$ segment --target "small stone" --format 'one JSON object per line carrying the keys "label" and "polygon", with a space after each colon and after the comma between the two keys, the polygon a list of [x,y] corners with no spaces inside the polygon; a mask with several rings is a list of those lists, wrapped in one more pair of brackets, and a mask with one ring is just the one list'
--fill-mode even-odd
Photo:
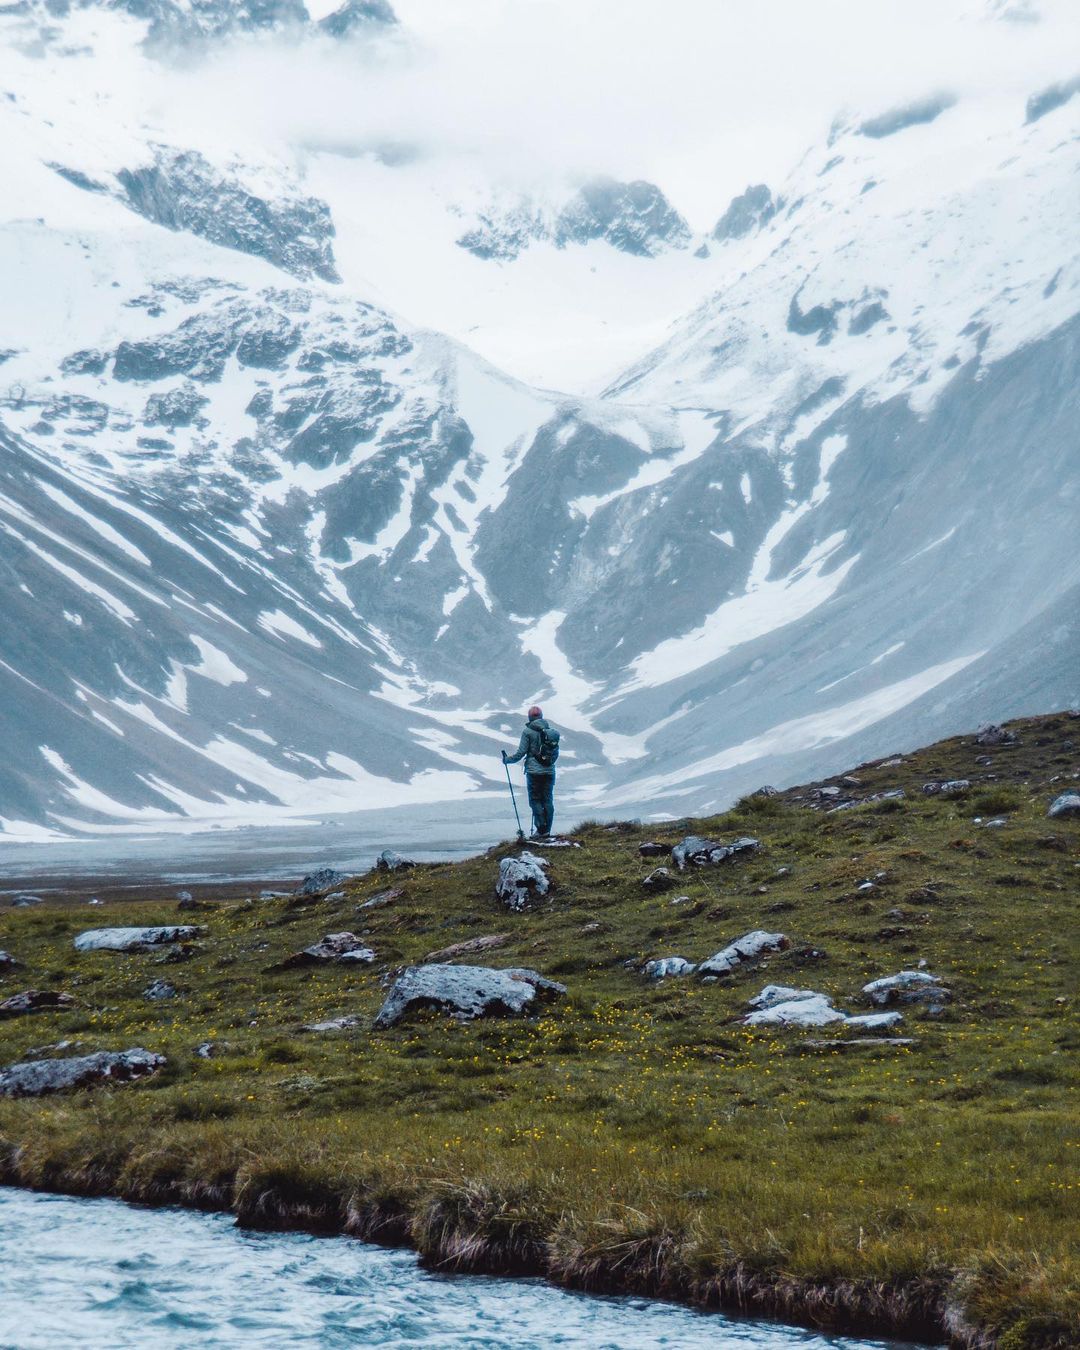
{"label": "small stone", "polygon": [[151,1001],[167,1000],[177,997],[177,990],[170,982],[160,979],[152,982],[143,992],[143,997]]}
{"label": "small stone", "polygon": [[688,865],[701,866],[716,865],[734,858],[758,851],[761,845],[759,840],[746,836],[737,838],[727,845],[694,836],[688,836],[672,849],[672,858],[680,871],[685,870]]}
{"label": "small stone", "polygon": [[911,1038],[862,1037],[821,1039],[806,1039],[793,1048],[797,1050],[808,1049],[816,1051],[844,1053],[853,1050],[898,1049],[912,1047],[917,1043]]}
{"label": "small stone", "polygon": [[[451,961],[461,956],[494,949],[502,946],[510,940],[511,935],[507,933],[495,933],[468,939],[429,953],[423,959],[423,965]],[[586,925],[584,931],[590,926]]]}
{"label": "small stone", "polygon": [[180,904],[193,901],[194,897],[190,891],[185,889],[177,891],[177,899]]}
{"label": "small stone", "polygon": [[19,964],[14,956],[5,950],[0,950],[0,972],[11,970]]}
{"label": "small stone", "polygon": [[653,842],[646,842],[639,845],[638,851],[640,856],[644,858],[648,858],[671,855],[672,850],[672,845]]}
{"label": "small stone", "polygon": [[975,763],[980,766],[987,767],[991,766],[993,763],[992,757],[988,755],[981,755],[975,758]]}
{"label": "small stone", "polygon": [[352,1028],[360,1024],[362,1019],[356,1015],[345,1015],[325,1021],[301,1025],[301,1031],[316,1033],[322,1033],[348,1029]]}
{"label": "small stone", "polygon": [[690,897],[686,895],[678,895],[667,902],[671,906],[679,906],[690,902]]}
{"label": "small stone", "polygon": [[42,897],[35,895],[25,893],[14,896],[11,902],[12,907],[22,908],[35,906],[44,903]]}
{"label": "small stone", "polygon": [[664,891],[674,888],[675,880],[667,867],[661,866],[650,873],[643,879],[641,885],[645,890],[655,893]]}

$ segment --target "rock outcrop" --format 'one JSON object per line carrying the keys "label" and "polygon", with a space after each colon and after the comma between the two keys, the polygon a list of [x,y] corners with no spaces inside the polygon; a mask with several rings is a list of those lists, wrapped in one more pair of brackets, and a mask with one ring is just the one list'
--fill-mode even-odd
{"label": "rock outcrop", "polygon": [[679,870],[684,870],[689,866],[708,866],[717,864],[758,851],[761,845],[759,840],[746,836],[737,838],[728,845],[694,836],[688,836],[672,849],[671,855]]}
{"label": "rock outcrop", "polygon": [[349,963],[372,964],[377,955],[350,931],[326,935],[314,944],[285,958],[268,969],[275,971],[286,970],[304,966],[331,963]]}
{"label": "rock outcrop", "polygon": [[511,936],[508,932],[484,935],[458,942],[429,953],[423,959],[423,964],[432,964],[452,961],[462,956],[470,955],[499,948],[509,941]]}
{"label": "rock outcrop", "polygon": [[768,954],[784,950],[790,945],[788,937],[781,933],[772,933],[761,930],[754,930],[747,933],[716,953],[698,967],[698,975],[724,976],[730,974],[741,966],[755,962]]}
{"label": "rock outcrop", "polygon": [[1080,792],[1074,791],[1068,791],[1058,796],[1051,804],[1047,813],[1048,817],[1056,819],[1080,819]]}
{"label": "rock outcrop", "polygon": [[12,1064],[0,1070],[0,1097],[31,1097],[92,1086],[101,1083],[120,1083],[132,1081],[153,1074],[166,1063],[165,1056],[137,1047],[122,1051],[100,1051],[88,1055],[61,1059],[50,1058]]}
{"label": "rock outcrop", "polygon": [[897,1004],[923,1003],[931,1007],[941,1007],[951,999],[951,992],[943,985],[940,977],[921,970],[903,970],[893,975],[880,978],[866,984],[861,992],[873,1006],[886,1007]]}
{"label": "rock outcrop", "polygon": [[744,1024],[754,1026],[770,1026],[816,1027],[837,1023],[862,1029],[890,1028],[902,1020],[900,1012],[891,1012],[851,1016],[836,1008],[831,996],[817,991],[768,984],[756,997],[749,999],[746,1006],[752,1010],[742,1019]]}
{"label": "rock outcrop", "polygon": [[410,1014],[432,1009],[447,1013],[462,1021],[489,1016],[519,1016],[535,1010],[537,1005],[565,995],[567,987],[545,978],[533,970],[522,968],[497,969],[471,966],[424,965],[407,968],[394,983],[374,1022],[374,1029],[391,1028]]}
{"label": "rock outcrop", "polygon": [[538,900],[548,895],[552,887],[550,878],[547,873],[547,860],[527,850],[519,855],[502,859],[499,865],[499,874],[495,889],[497,897],[511,910],[522,911],[527,909]]}
{"label": "rock outcrop", "polygon": [[75,1000],[73,996],[64,992],[45,991],[34,989],[30,989],[9,997],[0,1003],[0,1018],[7,1018],[32,1013],[48,1011],[67,1010],[74,1006]]}
{"label": "rock outcrop", "polygon": [[395,873],[411,869],[416,866],[414,861],[399,854],[393,850],[387,849],[380,854],[377,860],[375,870],[384,873]]}
{"label": "rock outcrop", "polygon": [[691,974],[697,967],[679,955],[652,959],[646,962],[643,968],[643,972],[647,978],[658,980]]}
{"label": "rock outcrop", "polygon": [[295,893],[299,897],[319,897],[343,885],[348,880],[348,876],[328,867],[319,869],[305,876],[301,882]]}
{"label": "rock outcrop", "polygon": [[75,949],[81,952],[104,950],[125,952],[134,951],[148,951],[163,946],[192,940],[206,930],[202,926],[190,925],[175,925],[151,927],[122,927],[87,930],[77,935],[74,940]]}

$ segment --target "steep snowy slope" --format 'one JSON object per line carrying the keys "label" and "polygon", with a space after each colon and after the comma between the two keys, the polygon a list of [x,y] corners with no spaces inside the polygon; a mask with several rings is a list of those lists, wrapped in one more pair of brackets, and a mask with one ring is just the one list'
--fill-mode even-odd
{"label": "steep snowy slope", "polygon": [[[977,720],[1080,702],[1078,392],[1080,281],[1075,249],[1080,101],[1034,89],[988,102],[939,98],[850,117],[783,182],[741,198],[704,242],[644,188],[545,205],[502,259],[460,245],[477,223],[502,240],[504,217],[418,168],[207,136],[146,94],[164,58],[155,25],[175,11],[200,18],[191,60],[228,25],[241,43],[288,26],[293,42],[364,42],[393,23],[381,5],[345,6],[335,32],[321,6],[161,5],[147,25],[121,5],[1,8],[0,220],[0,719],[9,753],[0,763],[0,829],[7,835],[287,819],[499,790],[499,751],[534,698],[567,730],[562,783],[569,810],[696,810],[767,778],[791,780]],[[501,341],[512,369],[590,344],[593,375],[634,349],[635,361],[599,398],[534,389],[488,363]],[[691,311],[654,351],[674,298]],[[443,310],[449,335],[416,325]],[[473,351],[463,313],[484,330]]]}

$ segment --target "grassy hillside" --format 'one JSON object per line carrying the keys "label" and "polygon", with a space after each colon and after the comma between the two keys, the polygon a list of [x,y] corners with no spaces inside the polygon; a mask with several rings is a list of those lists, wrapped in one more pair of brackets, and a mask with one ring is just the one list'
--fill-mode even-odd
{"label": "grassy hillside", "polygon": [[[726,815],[703,821],[582,827],[575,848],[547,852],[557,889],[532,913],[507,913],[492,891],[505,845],[474,861],[415,868],[389,906],[357,910],[387,879],[360,877],[340,900],[235,902],[182,917],[164,903],[4,911],[0,943],[23,964],[0,981],[0,998],[29,987],[71,992],[76,1008],[0,1021],[0,1065],[61,1040],[67,1053],[138,1045],[167,1054],[167,1068],[140,1085],[0,1103],[0,1165],[10,1183],[234,1209],[246,1224],[306,1226],[415,1245],[429,1261],[472,1271],[536,1271],[583,1288],[632,1290],[809,1321],[1020,1350],[1080,1344],[1080,1255],[1077,1251],[1076,979],[1080,822],[1047,820],[1047,804],[1080,774],[1080,719],[1062,715],[1011,723],[1018,744],[984,748],[968,735],[855,772],[854,798],[902,787],[907,795],[833,812],[808,789],[748,799]],[[438,1014],[385,1032],[370,1030],[390,973],[450,944],[501,933],[506,943],[465,962],[533,968],[568,985],[569,995],[533,1020],[488,1020],[462,1026]],[[924,961],[954,992],[941,1018],[910,1009],[898,1031],[913,1047],[813,1048],[856,1032],[755,1029],[738,1023],[747,999],[768,982],[818,988],[855,1013],[866,981]],[[654,896],[640,882],[658,861],[638,858],[642,840],[676,841],[689,831],[721,839],[753,833],[765,847],[748,860],[681,874],[676,890]],[[753,927],[786,932],[790,949],[723,981],[646,980],[640,964],[662,954],[701,960]],[[188,960],[164,965],[156,954],[75,953],[71,938],[84,927],[200,921],[207,929]],[[363,935],[379,959],[362,971],[342,965],[267,973],[286,954],[341,929]],[[924,781],[964,777],[973,787],[957,799],[923,796]],[[349,1013],[362,1019],[351,1029],[316,1034],[301,1025]],[[142,991],[159,977],[177,985],[176,999],[150,1003]],[[1005,816],[1002,827],[974,824],[973,817]]]}

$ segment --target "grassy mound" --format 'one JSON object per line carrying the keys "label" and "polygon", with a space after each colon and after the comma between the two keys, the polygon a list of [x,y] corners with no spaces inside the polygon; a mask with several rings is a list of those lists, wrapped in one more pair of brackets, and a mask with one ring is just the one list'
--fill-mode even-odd
{"label": "grassy mound", "polygon": [[[1017,744],[985,748],[966,735],[835,780],[851,809],[806,789],[751,799],[710,821],[582,827],[575,848],[548,852],[556,890],[533,912],[509,914],[493,897],[499,847],[481,859],[414,869],[390,905],[358,909],[387,879],[363,877],[340,900],[231,902],[183,919],[163,903],[5,911],[0,941],[23,965],[2,978],[0,998],[30,986],[74,993],[77,1008],[0,1021],[0,1064],[61,1040],[66,1054],[141,1045],[169,1056],[161,1074],[136,1086],[0,1104],[0,1168],[7,1182],[83,1193],[234,1209],[246,1224],[307,1227],[414,1245],[433,1264],[472,1271],[539,1272],[579,1288],[634,1291],[830,1325],[1027,1350],[1080,1344],[1075,1068],[1080,822],[1047,820],[1047,805],[1080,772],[1080,721],[1062,715],[1011,723]],[[506,941],[463,962],[533,968],[568,985],[569,996],[531,1020],[488,1020],[462,1026],[436,1014],[382,1033],[370,1030],[390,972],[452,944],[492,933]],[[898,1032],[914,1045],[816,1048],[812,1042],[867,1033],[749,1028],[737,1020],[765,982],[816,988],[856,1013],[864,983],[923,961],[953,990],[942,1017],[908,1008]],[[753,858],[680,874],[675,891],[646,893],[638,844],[650,838],[673,843],[689,831],[721,839],[752,833],[765,845]],[[643,960],[669,954],[700,961],[754,927],[786,932],[790,948],[718,982],[645,979]],[[74,953],[71,939],[81,928],[179,921],[208,927],[189,960],[163,964],[157,954]],[[372,967],[267,968],[329,932],[361,934],[379,958]],[[923,782],[963,777],[972,787],[956,797],[924,796]],[[175,983],[178,997],[152,1003],[142,993],[155,978]],[[356,1026],[319,1034],[302,1025],[357,1014]]]}

